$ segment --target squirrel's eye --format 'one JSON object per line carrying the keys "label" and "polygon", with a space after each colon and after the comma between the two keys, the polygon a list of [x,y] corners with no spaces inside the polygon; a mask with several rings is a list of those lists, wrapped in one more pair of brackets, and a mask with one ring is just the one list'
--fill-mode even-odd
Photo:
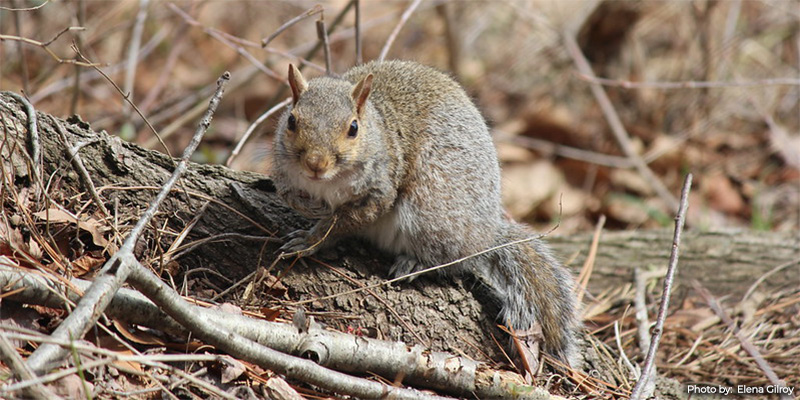
{"label": "squirrel's eye", "polygon": [[288,118],[287,125],[287,129],[291,131],[295,131],[296,129],[296,120],[295,116],[290,114]]}
{"label": "squirrel's eye", "polygon": [[348,137],[353,138],[357,137],[358,129],[358,124],[356,120],[353,120],[350,125],[348,133]]}

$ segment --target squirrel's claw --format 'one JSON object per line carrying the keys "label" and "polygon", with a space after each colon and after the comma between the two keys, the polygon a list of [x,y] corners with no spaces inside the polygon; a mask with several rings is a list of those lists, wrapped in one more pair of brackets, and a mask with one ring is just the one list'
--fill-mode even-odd
{"label": "squirrel's claw", "polygon": [[[394,263],[390,269],[389,274],[392,278],[399,278],[422,269],[419,263],[415,258],[405,255],[398,255]],[[412,282],[417,276],[414,276],[407,279],[408,282]]]}
{"label": "squirrel's claw", "polygon": [[292,232],[285,237],[286,242],[281,246],[280,251],[288,255],[292,255],[309,256],[316,252],[318,246],[316,246],[308,241],[311,231],[300,229]]}

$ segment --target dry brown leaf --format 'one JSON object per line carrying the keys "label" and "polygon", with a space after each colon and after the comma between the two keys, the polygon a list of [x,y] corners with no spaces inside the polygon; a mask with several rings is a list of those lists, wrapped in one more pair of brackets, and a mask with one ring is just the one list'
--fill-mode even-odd
{"label": "dry brown leaf", "polygon": [[743,211],[745,204],[738,189],[735,188],[727,176],[719,174],[710,174],[703,179],[702,189],[706,196],[711,207],[715,209],[726,213],[737,214]]}
{"label": "dry brown leaf", "polygon": [[58,395],[68,399],[83,399],[87,398],[86,392],[92,393],[94,385],[90,382],[82,381],[78,375],[69,375],[54,382],[50,385],[54,392]]}
{"label": "dry brown leaf", "polygon": [[100,258],[94,257],[90,254],[84,254],[77,259],[72,262],[73,268],[74,266],[73,272],[74,276],[81,277],[92,271],[97,267],[102,265],[106,260],[105,258]]}
{"label": "dry brown leaf", "polygon": [[228,355],[222,355],[221,372],[221,383],[228,383],[240,377],[246,370],[245,365],[241,362]]}
{"label": "dry brown leaf", "polygon": [[160,338],[147,332],[136,330],[135,332],[129,329],[128,324],[115,319],[113,320],[113,324],[119,333],[125,338],[134,343],[143,345],[162,346],[166,343]]}
{"label": "dry brown leaf", "polygon": [[509,213],[516,219],[523,219],[532,213],[538,205],[551,196],[561,187],[564,180],[563,174],[549,162],[542,161],[531,164],[512,165],[503,169],[503,202]]}
{"label": "dry brown leaf", "polygon": [[79,228],[85,230],[91,234],[94,244],[104,248],[108,245],[108,240],[105,238],[104,233],[109,230],[99,221],[91,217],[85,220],[76,220],[75,216],[60,209],[54,208],[37,212],[33,214],[37,218],[51,222],[73,224],[77,222]]}

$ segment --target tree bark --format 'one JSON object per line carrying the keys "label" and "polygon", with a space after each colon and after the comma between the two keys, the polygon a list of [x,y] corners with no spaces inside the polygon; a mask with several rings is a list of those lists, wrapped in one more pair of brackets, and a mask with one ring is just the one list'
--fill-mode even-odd
{"label": "tree bark", "polygon": [[[504,359],[492,335],[502,344],[507,340],[494,325],[492,305],[480,304],[481,293],[472,280],[431,275],[410,282],[372,288],[373,295],[363,291],[305,304],[306,314],[344,331],[361,328],[367,335],[429,346],[433,349],[467,355],[479,360]],[[197,215],[206,198],[214,199],[190,233],[191,240],[231,233],[280,237],[296,229],[309,227],[311,223],[290,210],[277,196],[269,177],[213,165],[192,164],[181,180],[181,189],[173,193],[155,226],[166,223],[178,232]],[[797,234],[737,231],[688,231],[684,233],[677,280],[680,285],[696,278],[714,294],[743,294],[756,279],[777,265],[800,258]],[[173,165],[170,157],[126,142],[102,132],[94,132],[75,116],[64,122],[71,145],[82,142],[80,154],[110,213],[134,220],[154,194],[170,174]],[[323,251],[317,259],[278,262],[271,274],[278,277],[288,292],[279,298],[270,297],[270,283],[254,287],[250,297],[241,298],[242,289],[225,299],[243,306],[278,307],[287,318],[297,309],[291,302],[332,295],[385,280],[392,259],[368,245],[352,241],[345,241],[331,249]],[[603,233],[589,289],[593,292],[632,281],[633,267],[666,266],[671,246],[672,230]],[[180,273],[199,267],[211,268],[233,281],[239,280],[258,268],[273,265],[279,242],[240,239],[205,243],[179,259]],[[29,148],[27,115],[16,100],[0,92],[0,117],[4,128],[2,154],[5,171],[13,171],[16,181],[31,180],[30,163],[21,150]],[[85,191],[72,167],[50,117],[39,112],[40,146],[50,193],[62,191],[61,199]],[[565,260],[574,258],[570,265],[576,275],[589,249],[591,235],[549,236],[553,249]],[[141,243],[140,259],[158,269],[158,257],[171,243],[153,233],[148,241]],[[796,265],[773,275],[763,284],[765,288],[800,283],[800,274]],[[224,289],[229,283],[208,274],[208,278]]]}

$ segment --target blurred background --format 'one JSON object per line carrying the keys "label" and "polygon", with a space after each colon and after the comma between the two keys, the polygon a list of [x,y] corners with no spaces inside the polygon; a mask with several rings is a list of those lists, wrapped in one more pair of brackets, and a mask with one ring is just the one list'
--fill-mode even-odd
{"label": "blurred background", "polygon": [[[512,1],[423,1],[411,12],[386,58],[412,59],[449,72],[466,87],[491,126],[503,167],[505,203],[512,217],[546,230],[558,222],[558,235],[590,230],[601,214],[607,217],[606,228],[626,230],[672,226],[673,206],[686,172],[695,176],[687,224],[696,229],[731,227],[796,232],[800,224],[800,9],[798,1]],[[343,0],[324,1],[43,1],[3,0],[0,7],[0,89],[24,93],[38,110],[62,117],[78,114],[94,128],[153,149],[165,151],[138,112],[123,99],[124,92],[162,136],[172,155],[179,154],[192,133],[223,70],[234,75],[195,162],[224,163],[247,129],[262,113],[288,97],[285,75],[289,62],[304,66],[306,78],[324,74],[325,57],[318,44],[315,22],[322,16],[328,29],[333,72],[341,74],[356,63],[354,2]],[[406,1],[360,1],[359,9],[364,61],[377,58],[403,13],[413,4]],[[234,168],[268,173],[275,115],[255,128],[254,134],[231,164]],[[264,48],[261,43],[283,24],[319,4],[323,10],[287,28]],[[621,121],[630,158],[608,124],[615,114]],[[604,111],[590,87],[601,82],[610,104]],[[579,71],[578,62],[584,55],[599,80]],[[644,164],[653,176],[640,172]],[[567,44],[574,39],[578,52]]]}

